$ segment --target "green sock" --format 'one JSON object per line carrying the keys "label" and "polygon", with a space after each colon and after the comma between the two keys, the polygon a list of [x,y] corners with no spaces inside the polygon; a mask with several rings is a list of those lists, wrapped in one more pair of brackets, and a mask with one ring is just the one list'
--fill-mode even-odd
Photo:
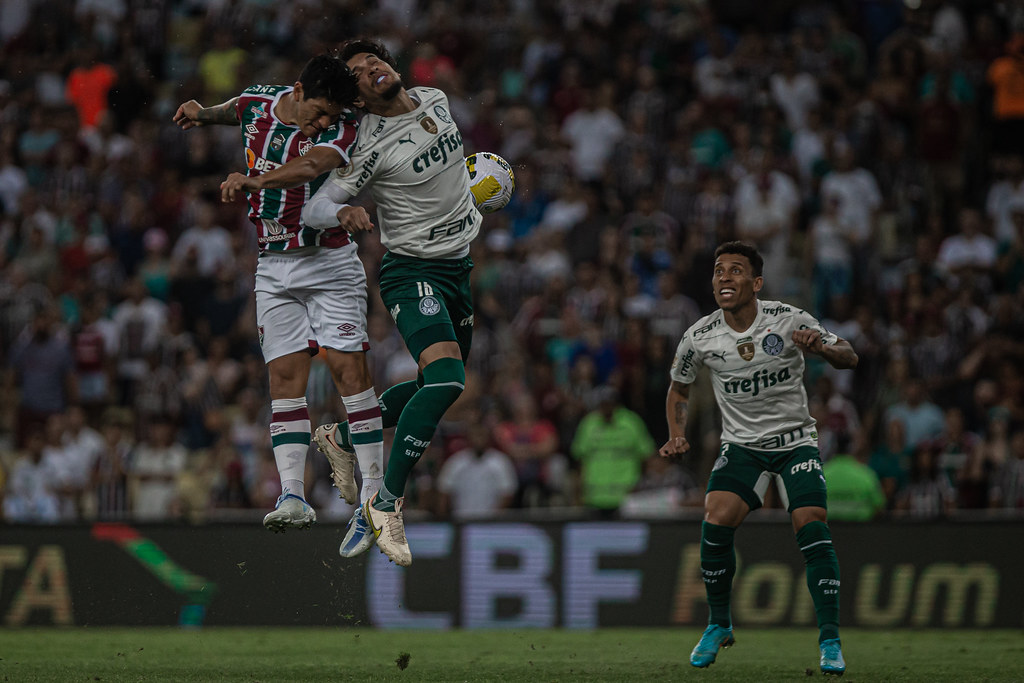
{"label": "green sock", "polygon": [[[396,499],[403,496],[409,473],[429,445],[439,423],[448,407],[455,402],[463,390],[465,382],[465,370],[462,361],[454,358],[442,358],[427,365],[423,371],[423,386],[417,389],[402,409],[397,424],[384,478],[383,490]],[[394,499],[388,500],[379,495],[373,507],[383,511],[394,511]]]}
{"label": "green sock", "polygon": [[[381,409],[382,429],[395,427],[402,411],[422,383],[422,378],[400,383],[384,391],[379,398]],[[353,450],[348,421],[339,423],[339,428],[336,434],[340,444],[344,449]]]}
{"label": "green sock", "polygon": [[814,604],[819,630],[819,642],[829,639],[838,638],[840,574],[838,560],[833,547],[829,528],[825,522],[815,521],[805,525],[796,534],[797,542],[805,559],[807,584]]}
{"label": "green sock", "polygon": [[701,570],[710,611],[709,624],[715,624],[727,628],[731,626],[730,604],[732,583],[736,568],[736,559],[734,547],[735,528],[717,525],[704,521],[702,525],[702,540],[700,548]]}

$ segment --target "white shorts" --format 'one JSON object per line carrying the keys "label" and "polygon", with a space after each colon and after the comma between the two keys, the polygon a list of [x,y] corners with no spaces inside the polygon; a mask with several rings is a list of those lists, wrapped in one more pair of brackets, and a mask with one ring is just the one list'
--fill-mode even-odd
{"label": "white shorts", "polygon": [[365,270],[357,255],[357,245],[352,243],[340,248],[318,248],[293,255],[266,253],[259,257],[255,278],[256,314],[261,348],[267,364],[278,357],[305,350],[315,355],[320,346],[346,352],[367,351],[369,347],[366,323],[367,299]]}

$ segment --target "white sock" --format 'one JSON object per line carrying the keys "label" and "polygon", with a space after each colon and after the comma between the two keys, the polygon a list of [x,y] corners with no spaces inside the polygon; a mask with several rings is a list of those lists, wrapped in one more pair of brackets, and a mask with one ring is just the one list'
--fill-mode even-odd
{"label": "white sock", "polygon": [[275,459],[282,482],[282,493],[289,493],[304,498],[304,479],[306,460],[311,438],[311,424],[305,397],[300,398],[272,400],[272,416],[270,431]]}
{"label": "white sock", "polygon": [[380,405],[372,387],[356,395],[341,397],[348,415],[349,431],[363,483],[360,502],[366,502],[368,490],[371,497],[379,488],[383,477],[383,431]]}
{"label": "white sock", "polygon": [[371,477],[364,477],[363,479],[360,497],[360,502],[364,502],[374,496],[380,489],[383,483],[383,477],[369,478]]}

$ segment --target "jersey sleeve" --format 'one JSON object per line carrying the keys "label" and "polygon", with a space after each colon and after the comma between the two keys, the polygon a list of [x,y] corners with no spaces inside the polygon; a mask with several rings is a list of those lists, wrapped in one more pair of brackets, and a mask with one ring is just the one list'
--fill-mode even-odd
{"label": "jersey sleeve", "polygon": [[796,313],[794,321],[795,329],[813,329],[818,331],[821,336],[822,343],[828,345],[836,344],[839,339],[837,335],[829,331],[812,315],[804,310],[801,310]]}
{"label": "jersey sleeve", "polygon": [[351,155],[347,157],[350,163],[335,170],[329,176],[328,182],[339,187],[350,196],[355,197],[363,188],[372,184],[372,180],[379,172],[383,164],[378,163],[382,152],[371,145],[353,145],[351,147]]}
{"label": "jersey sleeve", "polygon": [[347,166],[350,162],[357,135],[358,125],[355,120],[343,117],[339,122],[323,131],[317,139],[315,146],[334,149],[341,153],[344,163],[340,166]]}
{"label": "jersey sleeve", "polygon": [[702,358],[693,341],[692,333],[689,329],[682,338],[677,348],[670,371],[671,380],[686,384],[694,383],[698,371],[702,365]]}

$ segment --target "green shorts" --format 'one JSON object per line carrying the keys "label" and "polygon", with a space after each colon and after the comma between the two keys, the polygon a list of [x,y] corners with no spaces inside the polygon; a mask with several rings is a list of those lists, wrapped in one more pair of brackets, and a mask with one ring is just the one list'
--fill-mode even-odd
{"label": "green shorts", "polygon": [[827,508],[827,491],[818,449],[813,446],[801,446],[791,450],[773,451],[756,450],[732,443],[724,443],[721,448],[720,454],[714,464],[707,487],[708,491],[728,491],[738,495],[754,510],[762,506],[769,483],[774,480],[783,503],[790,512],[797,508],[810,506]]}
{"label": "green shorts", "polygon": [[423,350],[436,342],[453,341],[459,343],[464,363],[468,356],[471,344],[474,314],[470,277],[474,262],[468,257],[457,259],[424,259],[398,255],[388,252],[382,259],[379,282],[382,301],[392,316],[409,351],[417,362]]}

